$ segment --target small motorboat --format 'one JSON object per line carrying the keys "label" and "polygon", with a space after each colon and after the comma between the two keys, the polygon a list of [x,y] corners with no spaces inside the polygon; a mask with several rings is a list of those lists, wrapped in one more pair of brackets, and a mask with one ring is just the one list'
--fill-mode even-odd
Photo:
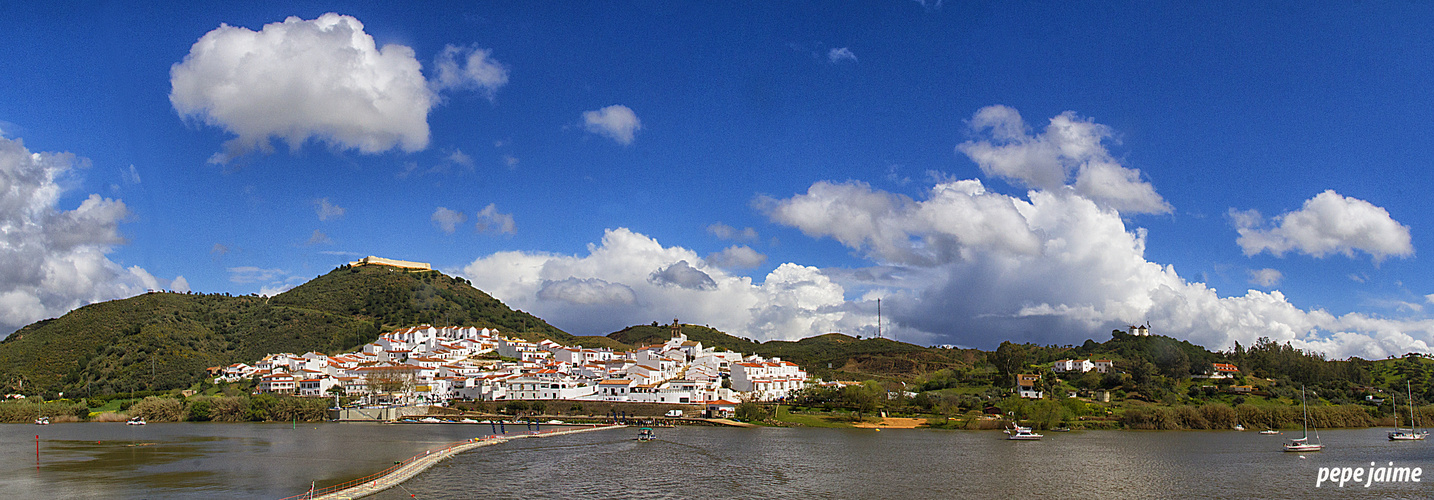
{"label": "small motorboat", "polygon": [[38,418],[33,422],[37,425],[50,425],[51,423],[48,417],[42,416]]}
{"label": "small motorboat", "polygon": [[637,435],[636,440],[641,441],[650,441],[655,439],[655,435],[653,429],[649,427],[640,428],[638,436]]}
{"label": "small motorboat", "polygon": [[1008,435],[1007,440],[1039,440],[1044,436],[1033,432],[1032,428],[1028,427],[1023,427],[1015,424],[1012,428],[1004,430]]}
{"label": "small motorboat", "polygon": [[146,425],[146,422],[144,418],[139,416],[135,416],[130,419],[126,422],[126,425]]}
{"label": "small motorboat", "polygon": [[1246,430],[1244,426],[1240,424],[1236,424],[1233,428],[1233,430],[1238,431],[1242,431]]}

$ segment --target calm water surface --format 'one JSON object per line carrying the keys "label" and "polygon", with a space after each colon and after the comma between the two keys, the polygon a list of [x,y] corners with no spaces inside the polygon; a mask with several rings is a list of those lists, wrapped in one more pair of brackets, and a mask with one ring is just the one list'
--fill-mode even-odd
{"label": "calm water surface", "polygon": [[[367,423],[258,424],[252,423],[155,423],[144,426],[128,426],[122,423],[80,423],[39,426],[31,424],[2,424],[0,430],[5,445],[0,450],[0,492],[23,493],[19,498],[279,498],[305,492],[313,481],[322,487],[371,474],[426,450],[490,433],[487,425],[391,425]],[[39,460],[36,464],[35,436],[40,436]]]}
{"label": "calm water surface", "polygon": [[[1384,429],[1343,430],[1320,432],[1328,451],[1300,455],[1281,451],[1282,436],[1265,436],[1252,432],[1216,431],[1151,432],[1117,431],[1050,433],[1040,442],[1007,442],[999,432],[919,430],[757,429],[694,428],[658,429],[659,440],[642,444],[631,439],[635,431],[625,430],[581,434],[562,439],[524,440],[456,457],[375,498],[383,499],[418,498],[840,498],[845,499],[1016,498],[1434,498],[1434,443],[1387,442]],[[1367,465],[1372,461],[1424,467],[1426,481],[1419,483],[1314,488],[1319,467]]]}
{"label": "calm water surface", "polygon": [[[933,430],[745,429],[689,427],[658,430],[658,441],[639,443],[630,429],[516,441],[461,454],[374,498],[895,498],[1423,498],[1434,498],[1434,443],[1385,441],[1385,429],[1337,430],[1320,432],[1328,451],[1301,455],[1279,451],[1283,436],[1263,436],[1253,432],[1213,431],[1158,432],[1116,431],[1050,433],[1040,442],[1008,442],[1001,433]],[[277,498],[304,492],[312,480],[323,486],[369,474],[425,450],[488,433],[487,425],[277,424],[152,424],[144,427],[90,423],[40,426],[16,424],[0,425],[0,491],[20,493],[21,498]],[[1319,467],[1368,467],[1370,461],[1425,468],[1425,482],[1314,488]],[[40,461],[35,464],[34,435],[41,435]]]}

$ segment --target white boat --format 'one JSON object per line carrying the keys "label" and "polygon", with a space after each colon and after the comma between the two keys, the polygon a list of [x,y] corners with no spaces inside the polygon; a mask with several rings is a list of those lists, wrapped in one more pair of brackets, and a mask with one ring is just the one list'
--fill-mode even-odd
{"label": "white boat", "polygon": [[1408,429],[1398,428],[1388,433],[1388,439],[1392,441],[1407,441],[1424,440],[1429,436],[1429,431],[1420,431],[1416,430],[1415,414],[1412,402],[1412,390],[1408,381],[1406,381],[1411,427]]}
{"label": "white boat", "polygon": [[1236,424],[1233,428],[1233,430],[1238,431],[1242,431],[1246,430],[1244,426],[1240,424]]}
{"label": "white boat", "polygon": [[35,425],[50,425],[51,423],[48,417],[42,416],[35,420]]}
{"label": "white boat", "polygon": [[636,440],[641,441],[650,441],[655,439],[655,435],[653,429],[648,427],[640,428],[639,433]]}
{"label": "white boat", "polygon": [[130,419],[125,423],[128,425],[146,425],[146,421],[140,416],[135,416]]}
{"label": "white boat", "polygon": [[1281,432],[1276,430],[1270,429],[1266,429],[1268,430],[1260,431],[1259,434],[1266,435],[1276,435],[1281,434]]}
{"label": "white boat", "polygon": [[1305,401],[1304,388],[1302,387],[1301,395],[1302,399],[1302,407],[1304,422],[1304,430],[1303,437],[1296,439],[1292,439],[1288,442],[1284,444],[1284,451],[1289,452],[1314,452],[1321,451],[1323,446],[1318,439],[1317,428],[1315,433],[1316,443],[1309,443],[1308,413]]}
{"label": "white boat", "polygon": [[1007,440],[1039,440],[1044,436],[1033,432],[1032,428],[1028,427],[1023,427],[1015,424],[1012,428],[1004,430],[1008,435]]}

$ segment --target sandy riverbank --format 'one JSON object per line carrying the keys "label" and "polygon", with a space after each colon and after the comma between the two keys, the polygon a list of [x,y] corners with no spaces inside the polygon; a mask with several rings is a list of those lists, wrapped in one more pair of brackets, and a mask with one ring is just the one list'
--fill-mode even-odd
{"label": "sandy riverbank", "polygon": [[861,428],[873,428],[914,429],[926,423],[928,419],[918,418],[910,418],[888,417],[876,423],[866,422],[855,424],[854,427]]}

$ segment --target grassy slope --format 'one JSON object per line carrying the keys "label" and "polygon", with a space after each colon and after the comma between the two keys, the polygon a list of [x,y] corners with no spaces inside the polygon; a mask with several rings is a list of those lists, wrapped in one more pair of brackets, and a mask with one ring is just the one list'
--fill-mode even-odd
{"label": "grassy slope", "polygon": [[318,351],[332,353],[348,350],[376,338],[381,331],[423,323],[491,327],[569,342],[576,338],[537,318],[511,309],[460,279],[433,272],[414,273],[375,265],[352,269],[341,268],[275,297],[153,293],[81,307],[67,315],[27,326],[0,342],[0,381],[14,391],[23,380],[28,393],[38,386],[51,393],[62,391],[76,395],[187,387],[204,376],[206,367],[253,361],[268,353]]}
{"label": "grassy slope", "polygon": [[966,367],[980,359],[980,351],[970,350],[929,348],[887,339],[857,339],[840,333],[832,333],[795,341],[771,341],[761,344],[755,352],[766,357],[778,357],[795,362],[814,375],[845,379],[884,378],[907,379],[942,369]]}
{"label": "grassy slope", "polygon": [[[760,344],[706,327],[694,325],[682,325],[682,331],[689,339],[702,342],[704,347],[714,346],[746,354],[754,353],[767,357],[777,357],[794,362],[816,376],[845,379],[890,378],[907,379],[940,369],[968,366],[980,359],[980,351],[968,350],[934,349],[886,339],[858,339],[842,334],[833,333],[795,341],[770,341]],[[634,346],[640,346],[663,342],[671,337],[670,326],[638,325],[610,334],[610,338]]]}

